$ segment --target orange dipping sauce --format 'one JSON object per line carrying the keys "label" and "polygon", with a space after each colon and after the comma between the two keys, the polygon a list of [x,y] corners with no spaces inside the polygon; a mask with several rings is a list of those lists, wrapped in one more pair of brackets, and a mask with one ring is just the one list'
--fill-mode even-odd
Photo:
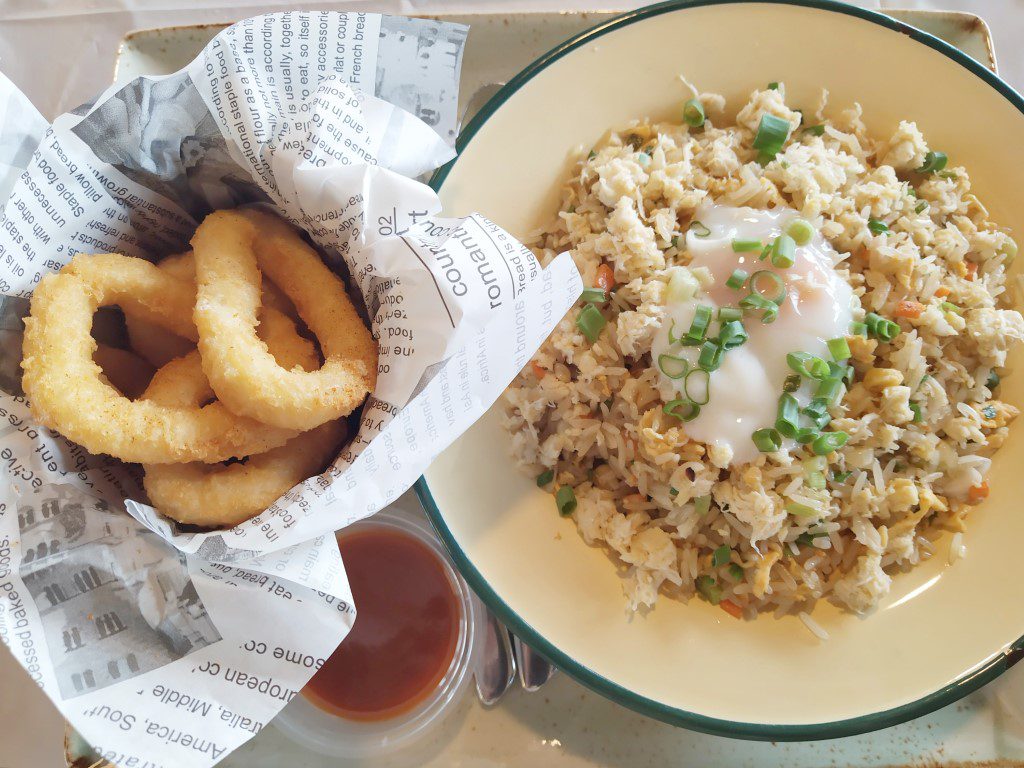
{"label": "orange dipping sauce", "polygon": [[458,644],[461,606],[438,555],[412,535],[381,525],[338,534],[338,542],[358,613],[352,630],[302,691],[309,700],[325,711],[353,720],[384,720],[411,710],[434,690],[449,668]]}

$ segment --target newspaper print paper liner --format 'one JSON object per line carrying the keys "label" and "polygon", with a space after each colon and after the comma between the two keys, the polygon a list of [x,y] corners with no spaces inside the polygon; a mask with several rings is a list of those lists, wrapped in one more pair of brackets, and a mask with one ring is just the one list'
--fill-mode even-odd
{"label": "newspaper print paper liner", "polygon": [[[434,191],[412,179],[452,158],[459,70],[467,28],[452,24],[373,15],[293,12],[250,18],[221,32],[187,68],[170,76],[139,78],[46,125],[12,84],[0,75],[0,191],[11,190],[0,225],[0,453],[9,481],[0,491],[0,637],[78,731],[115,765],[157,756],[162,766],[210,766],[259,730],[303,685],[350,629],[355,614],[332,532],[383,507],[408,488],[434,458],[489,407],[580,293],[580,277],[567,257],[542,270],[530,252],[482,216],[444,220]],[[94,456],[33,422],[20,388],[21,320],[34,284],[79,252],[115,251],[152,259],[181,251],[206,211],[249,203],[270,203],[308,233],[360,290],[381,348],[378,384],[362,413],[358,435],[325,473],[296,487],[259,517],[227,532],[187,532],[143,503],[137,470],[107,457]]]}

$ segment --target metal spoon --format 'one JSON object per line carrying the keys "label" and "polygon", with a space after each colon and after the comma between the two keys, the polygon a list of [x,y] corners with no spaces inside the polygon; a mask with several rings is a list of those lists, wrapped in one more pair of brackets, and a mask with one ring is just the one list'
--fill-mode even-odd
{"label": "metal spoon", "polygon": [[508,629],[488,610],[484,629],[485,633],[483,654],[474,675],[478,698],[486,706],[493,706],[498,702],[515,680],[517,667]]}
{"label": "metal spoon", "polygon": [[557,669],[552,665],[545,658],[521,641],[519,637],[512,635],[521,687],[528,692],[536,692],[555,675]]}

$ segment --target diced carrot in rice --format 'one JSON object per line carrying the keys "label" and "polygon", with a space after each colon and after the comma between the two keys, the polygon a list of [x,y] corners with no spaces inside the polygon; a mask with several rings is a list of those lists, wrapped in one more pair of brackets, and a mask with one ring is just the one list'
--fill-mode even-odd
{"label": "diced carrot in rice", "polygon": [[720,607],[736,619],[741,619],[743,615],[743,611],[742,608],[728,599],[723,599],[719,604]]}
{"label": "diced carrot in rice", "polygon": [[988,497],[990,490],[987,481],[983,481],[981,484],[971,487],[968,492],[968,497],[969,501],[976,503]]}
{"label": "diced carrot in rice", "polygon": [[902,300],[898,303],[894,316],[899,317],[912,319],[920,317],[925,308],[923,304],[919,302],[911,300]]}

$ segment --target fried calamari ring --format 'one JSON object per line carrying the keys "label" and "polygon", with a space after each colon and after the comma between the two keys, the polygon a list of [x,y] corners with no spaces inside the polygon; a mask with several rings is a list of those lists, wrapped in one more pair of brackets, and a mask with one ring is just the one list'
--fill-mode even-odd
{"label": "fried calamari ring", "polygon": [[23,340],[23,386],[35,419],[96,454],[105,453],[130,462],[165,463],[192,461],[216,462],[271,450],[295,436],[295,431],[270,426],[232,413],[218,401],[202,408],[170,408],[145,400],[129,400],[101,378],[101,368],[92,359],[97,345],[90,332],[93,315],[99,307],[116,304],[183,337],[195,339],[197,335],[191,319],[194,298],[193,287],[144,260],[113,254],[76,256],[61,272],[45,276],[33,292]]}
{"label": "fried calamari ring", "polygon": [[[131,347],[156,368],[160,368],[171,360],[187,354],[195,348],[194,343],[166,330],[159,325],[142,319],[134,314],[125,314],[125,323]],[[195,284],[195,267],[193,253],[186,253],[168,256],[156,265],[176,278]],[[290,317],[296,317],[294,305],[275,285],[268,281],[263,282],[262,304],[276,309]]]}
{"label": "fried calamari ring", "polygon": [[[195,344],[190,340],[174,334],[158,324],[144,320],[133,313],[125,313],[125,324],[131,348],[158,369],[173,359],[187,354],[195,348]],[[164,271],[180,280],[194,284],[194,264],[190,253],[170,256],[160,261],[157,266]]]}
{"label": "fried calamari ring", "polygon": [[147,387],[155,372],[155,368],[142,358],[132,352],[99,343],[93,355],[93,361],[100,366],[103,378],[113,387],[130,399],[134,400],[140,397]]}
{"label": "fried calamari ring", "polygon": [[[200,463],[145,465],[144,485],[152,503],[161,513],[183,523],[207,527],[234,526],[260,513],[291,488],[316,473],[330,460],[345,437],[346,425],[339,419],[299,435],[280,447],[248,458],[245,462],[225,465]],[[181,360],[174,361],[158,372],[144,396],[162,405],[194,408],[214,395],[201,369],[197,352]],[[297,365],[306,370],[316,369],[319,359],[311,343],[300,337],[291,321],[273,310],[265,310],[266,316],[260,327],[261,335],[280,365],[290,368]]]}
{"label": "fried calamari ring", "polygon": [[[309,429],[353,412],[375,385],[377,358],[376,344],[348,297],[343,283],[322,261],[318,255],[283,219],[257,211],[218,211],[207,216],[192,240],[197,272],[197,298],[194,315],[204,370],[217,396],[231,410],[280,427]],[[294,302],[297,312],[319,341],[325,363],[316,371],[287,370],[277,364],[255,333],[262,270]]]}
{"label": "fried calamari ring", "polygon": [[300,434],[279,448],[249,457],[247,461],[225,465],[194,462],[181,464],[147,465],[143,483],[153,506],[163,514],[181,523],[211,528],[235,526],[261,513],[291,488],[319,472],[336,453],[347,433],[344,420],[336,420]]}

